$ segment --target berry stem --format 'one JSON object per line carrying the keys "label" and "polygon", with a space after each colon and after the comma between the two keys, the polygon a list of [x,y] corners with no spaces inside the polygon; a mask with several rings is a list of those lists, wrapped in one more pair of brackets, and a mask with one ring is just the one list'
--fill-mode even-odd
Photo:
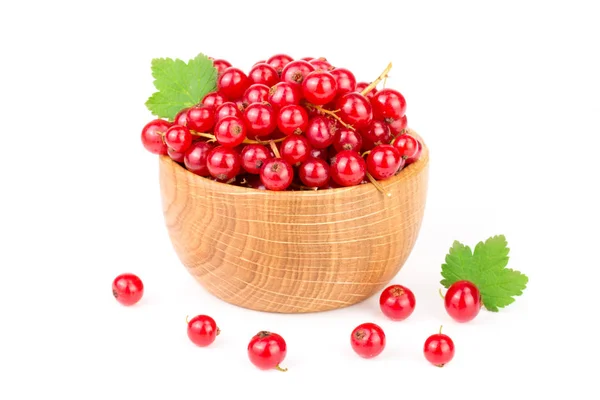
{"label": "berry stem", "polygon": [[366,174],[367,177],[371,182],[377,189],[379,191],[384,194],[388,197],[390,197],[392,196],[390,192],[386,192],[386,191],[382,185],[368,172]]}
{"label": "berry stem", "polygon": [[445,299],[445,297],[442,292],[442,291],[441,287],[439,290],[439,294],[442,299]]}
{"label": "berry stem", "polygon": [[388,74],[392,67],[392,63],[390,62],[386,68],[380,75],[377,79],[367,86],[361,93],[364,97],[367,94],[377,86],[382,80],[387,78],[387,74]]}
{"label": "berry stem", "polygon": [[189,324],[189,315],[186,315],[186,324]]}
{"label": "berry stem", "polygon": [[275,369],[282,372],[285,372],[289,369],[285,368],[282,368],[279,364],[277,365],[276,365]]}
{"label": "berry stem", "polygon": [[323,114],[328,115],[334,118],[335,119],[342,125],[346,128],[355,131],[355,129],[353,126],[346,123],[336,114],[336,111],[327,110],[321,106],[317,105],[309,104],[307,102],[306,106],[313,109],[318,111]]}
{"label": "berry stem", "polygon": [[[206,138],[210,139],[210,141],[216,141],[216,137],[212,134],[207,133],[203,133],[190,130],[191,134],[195,136]],[[270,141],[253,140],[249,139],[245,139],[242,143],[247,144],[260,144],[264,145],[269,143]],[[281,142],[286,139],[284,138],[286,137],[272,140],[270,140],[276,143]]]}
{"label": "berry stem", "polygon": [[216,332],[216,336],[220,335],[221,331],[219,327],[217,327]]}
{"label": "berry stem", "polygon": [[276,157],[277,158],[281,158],[281,156],[277,147],[274,140],[271,140],[269,143],[272,150]]}
{"label": "berry stem", "polygon": [[442,331],[443,325],[441,325],[439,330],[439,334],[442,334]]}

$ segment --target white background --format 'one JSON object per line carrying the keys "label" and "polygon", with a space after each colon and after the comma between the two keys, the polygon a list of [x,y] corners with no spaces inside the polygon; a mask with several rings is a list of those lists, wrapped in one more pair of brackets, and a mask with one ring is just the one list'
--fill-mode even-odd
{"label": "white background", "polygon": [[[343,399],[374,398],[503,399],[558,394],[583,395],[597,377],[598,333],[591,325],[597,319],[598,213],[600,106],[599,24],[592,2],[398,2],[331,2],[306,0],[298,2],[110,2],[2,2],[0,9],[1,194],[0,201],[0,399],[60,399],[181,399],[214,398]],[[161,214],[156,157],[143,150],[138,134],[152,117],[143,104],[153,91],[150,62],[153,57],[193,58],[200,51],[247,69],[256,61],[282,51],[296,57],[325,56],[335,65],[351,68],[360,80],[373,80],[391,60],[394,65],[388,85],[401,91],[407,99],[409,125],[424,137],[431,149],[430,193],[420,237],[409,260],[393,282],[408,285],[417,295],[417,309],[407,322],[388,322],[379,311],[376,297],[349,309],[313,315],[273,315],[235,308],[208,295],[182,267],[170,246]],[[524,295],[498,314],[483,312],[471,324],[452,323],[437,294],[443,257],[455,238],[470,245],[495,234],[506,234],[512,252],[509,266],[527,274],[531,281]],[[288,341],[287,373],[258,371],[248,362],[245,349],[250,337],[263,328],[280,333]],[[381,324],[388,336],[386,352],[374,360],[359,359],[349,347],[350,330],[365,320]],[[427,364],[422,354],[423,341],[441,325],[456,343],[456,358],[442,370]],[[211,348],[195,348],[186,338],[185,316],[201,313],[213,315],[223,332]],[[116,304],[110,289],[112,278],[125,270],[140,274],[146,285],[145,298],[134,308]]]}

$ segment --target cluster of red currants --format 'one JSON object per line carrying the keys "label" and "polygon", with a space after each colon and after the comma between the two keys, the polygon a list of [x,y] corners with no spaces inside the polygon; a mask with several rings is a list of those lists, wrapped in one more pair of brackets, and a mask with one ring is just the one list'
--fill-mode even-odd
{"label": "cluster of red currants", "polygon": [[[286,371],[281,365],[287,353],[287,344],[281,335],[267,331],[260,331],[250,339],[247,349],[249,360],[257,367],[264,370],[274,369]],[[477,316],[481,307],[481,296],[476,286],[467,281],[458,281],[449,288],[445,296],[445,307],[449,315],[458,322],[468,322]],[[400,321],[407,319],[414,311],[416,304],[414,293],[407,287],[400,285],[390,285],[381,294],[379,300],[381,312],[391,320]],[[373,358],[382,353],[386,345],[386,337],[382,327],[368,321],[359,325],[352,332],[350,338],[351,347],[362,358]],[[423,350],[425,358],[434,365],[442,367],[453,359],[455,351],[454,343],[450,337],[441,333],[441,327],[439,332],[428,337],[425,342]],[[112,289],[113,295],[119,303],[128,306],[136,304],[143,297],[144,287],[140,278],[134,274],[126,273],[118,276],[113,280]],[[221,332],[214,319],[207,315],[198,315],[187,321],[187,334],[192,343],[201,347],[210,346]]]}
{"label": "cluster of red currants", "polygon": [[167,155],[193,173],[222,182],[255,188],[278,191],[284,190],[323,189],[350,186],[390,178],[420,157],[422,146],[420,140],[407,132],[406,100],[399,91],[390,88],[376,89],[377,84],[386,77],[390,67],[373,83],[358,82],[350,69],[334,67],[324,58],[306,58],[294,60],[289,55],[279,54],[253,65],[248,74],[224,60],[212,60],[218,74],[216,91],[209,93],[195,106],[181,110],[171,122],[161,119],[152,120],[143,128],[141,136],[144,147],[154,154]]}

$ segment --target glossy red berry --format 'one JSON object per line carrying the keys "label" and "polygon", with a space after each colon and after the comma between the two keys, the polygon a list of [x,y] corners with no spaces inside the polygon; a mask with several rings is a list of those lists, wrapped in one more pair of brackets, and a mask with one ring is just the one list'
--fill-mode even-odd
{"label": "glossy red berry", "polygon": [[144,291],[144,286],[142,281],[137,275],[130,273],[119,274],[113,281],[112,286],[112,293],[116,300],[121,304],[125,306],[130,306],[136,304],[142,298]]}
{"label": "glossy red berry", "polygon": [[373,114],[370,101],[364,96],[355,92],[347,93],[340,97],[336,104],[336,108],[339,109],[339,116],[344,122],[353,126],[359,129],[369,125],[373,119]]}
{"label": "glossy red berry", "polygon": [[455,347],[452,339],[448,336],[441,333],[442,329],[441,326],[439,333],[429,336],[426,340],[424,346],[424,354],[426,359],[435,366],[442,367],[453,359],[455,352]]}
{"label": "glossy red berry", "polygon": [[321,57],[318,57],[320,58],[314,58],[310,60],[309,61],[310,64],[314,66],[315,70],[326,71],[334,70],[332,69],[334,68],[325,58]]}
{"label": "glossy red berry", "polygon": [[391,285],[382,292],[379,300],[380,304],[380,308],[384,315],[392,320],[399,321],[407,319],[414,311],[416,304],[416,300],[412,291],[406,287],[401,285]]}
{"label": "glossy red berry", "polygon": [[285,359],[287,352],[287,346],[285,340],[278,334],[266,331],[260,331],[249,342],[247,350],[250,361],[259,369],[264,370],[276,369],[280,371],[286,371],[287,369],[281,367],[280,365]]}
{"label": "glossy red berry", "polygon": [[[359,93],[360,93],[369,86],[369,83],[364,82],[360,82],[356,84],[355,91]],[[371,100],[377,92],[377,88],[374,88],[371,90],[366,94],[364,96]]]}
{"label": "glossy red berry", "polygon": [[352,332],[351,337],[351,345],[354,351],[360,356],[364,358],[372,358],[378,356],[385,349],[386,341],[386,337],[384,332],[381,327],[373,323],[363,323],[355,328]]}
{"label": "glossy red berry", "polygon": [[261,169],[260,174],[261,181],[268,190],[279,191],[286,190],[292,183],[294,175],[293,169],[288,162],[280,158],[272,158],[265,161]]}
{"label": "glossy red berry", "polygon": [[273,86],[280,81],[279,76],[277,72],[270,64],[264,63],[258,63],[253,66],[249,72],[248,76],[250,80],[254,84],[263,84],[269,87]]}
{"label": "glossy red berry", "polygon": [[376,93],[371,100],[374,118],[382,120],[391,119],[399,119],[405,114],[406,108],[406,102],[402,94],[396,90],[388,88],[384,88]]}
{"label": "glossy red berry", "polygon": [[271,105],[267,103],[252,103],[244,110],[244,121],[248,134],[250,138],[262,137],[265,138],[275,131],[277,125],[276,114]]}
{"label": "glossy red berry", "polygon": [[356,79],[353,73],[347,69],[343,68],[336,68],[330,71],[336,80],[337,86],[337,97],[341,96],[347,93],[354,92],[356,89]]}
{"label": "glossy red berry", "polygon": [[422,151],[422,144],[421,142],[417,140],[418,147],[416,152],[413,156],[406,159],[406,163],[404,164],[408,165],[411,164],[415,162],[420,158]]}
{"label": "glossy red berry", "polygon": [[207,165],[210,175],[219,181],[224,182],[231,180],[238,174],[241,168],[241,159],[238,153],[233,149],[223,146],[219,146],[211,150],[209,154],[208,153]]}
{"label": "glossy red berry", "polygon": [[368,155],[366,162],[367,170],[375,179],[380,180],[386,179],[396,174],[396,172],[404,165],[404,159],[401,157],[399,152],[392,145],[385,144],[379,145],[373,148]]}
{"label": "glossy red berry", "polygon": [[339,128],[336,132],[333,144],[334,149],[338,152],[346,150],[353,150],[359,152],[361,151],[362,147],[363,140],[361,134],[353,130],[345,128]]}
{"label": "glossy red berry", "polygon": [[324,71],[314,71],[306,75],[302,83],[302,94],[307,101],[315,105],[324,105],[330,102],[335,98],[337,91],[337,81],[331,73]]}
{"label": "glossy red berry", "polygon": [[218,75],[222,74],[226,69],[232,66],[228,61],[221,59],[217,59],[213,60],[213,65],[217,71]]}
{"label": "glossy red berry", "polygon": [[208,346],[214,342],[216,338],[220,333],[220,330],[217,326],[215,321],[212,317],[205,315],[197,315],[188,321],[187,326],[187,334],[190,340],[196,345],[202,347]]}
{"label": "glossy red berry", "polygon": [[187,127],[179,125],[174,125],[169,128],[165,134],[164,139],[168,147],[178,152],[185,152],[190,146],[192,142],[192,135]]}
{"label": "glossy red berry", "polygon": [[375,146],[383,144],[388,144],[391,139],[391,135],[388,126],[383,122],[379,120],[373,120],[368,126],[361,130],[363,141],[363,150],[372,150]]}
{"label": "glossy red berry", "polygon": [[173,125],[179,125],[188,127],[187,126],[187,112],[190,108],[184,108],[178,112],[174,118],[173,123]]}
{"label": "glossy red berry", "polygon": [[280,131],[286,135],[298,135],[306,131],[308,127],[309,117],[304,107],[294,104],[290,104],[280,109],[277,119],[277,125]]}
{"label": "glossy red berry", "polygon": [[215,115],[215,121],[217,122],[221,119],[225,117],[232,116],[242,118],[242,113],[237,105],[233,102],[225,102],[216,108]]}
{"label": "glossy red berry", "polygon": [[243,147],[241,154],[242,166],[248,173],[255,174],[259,174],[261,169],[263,165],[266,160],[272,157],[268,149],[264,145],[256,144],[249,144]]}
{"label": "glossy red berry", "polygon": [[184,164],[187,169],[195,174],[206,177],[211,176],[207,165],[208,155],[213,148],[213,146],[206,142],[199,141],[192,144],[185,154],[184,159]]}
{"label": "glossy red berry", "polygon": [[392,144],[394,148],[396,148],[401,156],[406,159],[412,157],[417,153],[419,145],[417,139],[412,136],[408,134],[402,134],[394,139]]}
{"label": "glossy red berry", "polygon": [[242,97],[247,88],[250,86],[251,82],[245,73],[238,68],[233,67],[229,67],[222,72],[217,81],[217,90],[229,99],[233,100]]}
{"label": "glossy red berry", "polygon": [[213,106],[202,105],[198,105],[193,107],[188,110],[187,115],[187,127],[193,131],[205,133],[210,131],[214,127],[215,119],[215,110]]}
{"label": "glossy red berry", "polygon": [[257,102],[263,102],[268,101],[268,98],[270,87],[264,84],[251,84],[245,92],[243,96],[243,102],[248,105]]}
{"label": "glossy red berry", "polygon": [[338,153],[333,159],[331,165],[331,178],[337,183],[342,186],[352,186],[360,184],[366,176],[366,164],[365,162],[358,152],[351,150],[346,150]]}
{"label": "glossy red berry", "polygon": [[310,157],[311,147],[306,137],[299,135],[294,135],[286,138],[281,144],[280,152],[282,158],[290,164],[294,166],[298,165],[306,160]]}
{"label": "glossy red berry", "polygon": [[268,102],[272,105],[275,110],[279,110],[284,107],[288,105],[295,104],[299,104],[301,97],[300,91],[296,89],[295,86],[287,82],[280,82],[275,85],[271,87],[269,91]]}
{"label": "glossy red berry", "polygon": [[390,132],[394,136],[402,133],[407,127],[407,116],[406,114],[399,119],[395,119],[389,118],[383,121],[389,126]]}
{"label": "glossy red berry", "polygon": [[185,153],[176,151],[171,148],[168,148],[168,156],[174,161],[178,163],[184,163]]}
{"label": "glossy red berry", "polygon": [[329,147],[334,142],[337,126],[335,122],[324,116],[315,116],[309,120],[308,126],[306,130],[305,135],[312,147],[322,149]]}
{"label": "glossy red berry", "polygon": [[281,75],[283,68],[289,63],[293,61],[293,58],[288,55],[284,54],[277,54],[267,59],[266,62],[268,64],[275,69],[278,74]]}
{"label": "glossy red berry", "polygon": [[167,155],[168,148],[164,141],[164,135],[173,124],[161,119],[155,119],[146,124],[143,128],[141,134],[141,140],[143,145],[146,150],[154,154],[161,155]]}
{"label": "glossy red berry", "polygon": [[303,162],[298,169],[298,174],[300,179],[305,186],[313,188],[314,187],[321,188],[328,185],[330,178],[330,166],[324,159],[311,157]]}
{"label": "glossy red berry", "polygon": [[235,147],[241,144],[246,138],[246,128],[243,121],[240,118],[233,116],[223,118],[216,123],[214,130],[215,137],[218,143],[226,147]]}
{"label": "glossy red berry", "polygon": [[464,281],[458,281],[451,285],[444,297],[445,308],[447,312],[452,318],[458,322],[467,322],[473,320],[478,314],[481,308],[481,296],[479,290],[472,282],[462,280]]}
{"label": "glossy red berry", "polygon": [[204,96],[204,97],[201,103],[202,104],[207,106],[211,106],[215,108],[221,105],[227,101],[227,99],[223,94],[216,92],[211,92]]}
{"label": "glossy red berry", "polygon": [[299,90],[301,90],[301,86],[304,79],[309,73],[314,71],[315,67],[307,61],[303,60],[297,60],[289,63],[283,68],[281,75],[281,80],[289,83],[295,86]]}

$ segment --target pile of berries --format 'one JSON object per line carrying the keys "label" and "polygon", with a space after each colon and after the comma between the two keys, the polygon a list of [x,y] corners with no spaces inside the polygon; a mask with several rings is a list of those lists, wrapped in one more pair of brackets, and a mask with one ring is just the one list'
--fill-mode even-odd
{"label": "pile of berries", "polygon": [[350,70],[333,66],[324,58],[305,58],[295,60],[283,53],[255,63],[247,74],[224,60],[212,60],[217,73],[217,90],[208,94],[195,106],[180,110],[172,122],[161,119],[152,120],[142,130],[141,137],[144,147],[153,154],[166,155],[195,174],[225,183],[275,191],[287,190],[324,189],[351,186],[390,178],[420,157],[422,145],[418,139],[407,133],[406,100],[399,91],[390,88],[376,89],[377,84],[386,78],[391,65],[373,83],[359,82]]}
{"label": "pile of berries", "polygon": [[[260,331],[250,339],[247,348],[248,357],[251,363],[263,370],[276,369],[282,371],[287,371],[281,365],[287,353],[287,345],[283,337],[276,333],[267,331]],[[451,286],[444,297],[444,304],[449,316],[458,322],[466,323],[477,316],[482,306],[481,295],[476,286],[467,281],[458,281]],[[412,291],[405,286],[395,284],[384,289],[379,298],[380,309],[385,316],[393,321],[403,321],[413,314],[417,302]],[[350,347],[362,358],[374,358],[383,352],[386,346],[386,335],[380,326],[370,321],[357,326],[350,334]],[[455,352],[454,342],[449,336],[441,334],[441,326],[439,332],[431,335],[424,341],[423,352],[425,359],[435,366],[442,367],[453,359]],[[221,332],[214,319],[207,315],[200,314],[187,321],[187,336],[193,344],[202,347],[210,346]],[[140,278],[134,274],[126,273],[118,276],[113,280],[113,295],[120,304],[127,306],[132,306],[141,300],[145,289]]]}

